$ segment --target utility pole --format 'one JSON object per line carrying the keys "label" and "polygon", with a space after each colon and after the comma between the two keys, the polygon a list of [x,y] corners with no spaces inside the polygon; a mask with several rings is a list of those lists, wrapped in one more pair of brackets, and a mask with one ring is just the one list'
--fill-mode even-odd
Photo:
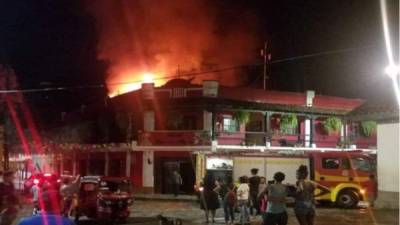
{"label": "utility pole", "polygon": [[[7,115],[7,98],[8,98],[7,94],[2,94],[2,102],[3,106],[0,113],[1,117],[0,134],[0,148],[1,156],[3,164],[3,170],[6,171],[9,169],[9,154],[6,135]],[[0,87],[1,85],[3,89],[9,89],[9,69],[8,67],[4,65],[0,65],[0,74],[1,82]]]}
{"label": "utility pole", "polygon": [[263,55],[264,61],[263,78],[263,89],[266,90],[267,88],[267,79],[269,79],[267,72],[267,67],[269,59],[270,61],[271,55],[267,52],[268,50],[267,40],[266,42],[265,40],[264,47],[261,52],[262,57]]}

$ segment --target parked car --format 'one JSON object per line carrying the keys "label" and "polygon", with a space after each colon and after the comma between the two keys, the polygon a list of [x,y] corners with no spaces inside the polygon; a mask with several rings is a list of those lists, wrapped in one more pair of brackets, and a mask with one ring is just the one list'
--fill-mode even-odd
{"label": "parked car", "polygon": [[76,220],[79,220],[80,216],[84,215],[90,218],[106,220],[124,220],[128,218],[130,213],[129,207],[133,202],[131,181],[125,177],[111,177],[91,176],[81,177],[81,182],[79,196],[79,201],[76,214]]}

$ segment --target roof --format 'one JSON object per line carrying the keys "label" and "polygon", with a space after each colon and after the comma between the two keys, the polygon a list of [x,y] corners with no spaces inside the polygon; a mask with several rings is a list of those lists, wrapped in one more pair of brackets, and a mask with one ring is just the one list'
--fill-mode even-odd
{"label": "roof", "polygon": [[370,102],[367,102],[367,103],[356,109],[347,115],[346,118],[353,121],[361,121],[372,120],[380,122],[398,122],[399,120],[399,107],[394,105],[377,105]]}
{"label": "roof", "polygon": [[[167,103],[179,102],[184,105],[177,105],[178,107],[191,106],[196,105],[200,107],[214,105],[218,105],[223,108],[237,108],[253,110],[276,111],[310,113],[336,115],[345,115],[362,105],[364,101],[360,99],[354,99],[330,96],[316,95],[313,100],[313,107],[306,107],[306,93],[287,92],[257,89],[246,87],[233,87],[219,86],[217,98],[202,97],[201,85],[192,84],[188,80],[176,79],[170,81],[162,87],[156,87],[155,90],[158,90],[156,98],[169,98],[169,101],[161,101]],[[113,105],[117,108],[126,108],[126,104],[129,102],[133,104],[137,110],[142,107],[140,103],[142,101],[141,94],[141,90],[137,90],[112,98]],[[190,89],[197,94],[188,95],[182,98],[171,98],[168,92],[159,92],[165,90],[171,90],[176,89],[185,88]],[[168,106],[173,107],[174,103]]]}
{"label": "roof", "polygon": [[197,87],[201,87],[201,85],[193,84],[192,85],[191,80],[181,79],[172,79],[162,86],[159,88],[188,88]]}
{"label": "roof", "polygon": [[261,89],[243,88],[236,88],[220,87],[218,97],[226,99],[264,104],[279,105],[283,105],[302,108],[308,111],[319,110],[317,109],[326,110],[341,111],[343,113],[347,113],[362,105],[364,101],[360,99],[353,99],[329,96],[316,95],[313,100],[313,107],[306,107],[306,94],[304,93],[287,92],[277,91],[266,91]]}

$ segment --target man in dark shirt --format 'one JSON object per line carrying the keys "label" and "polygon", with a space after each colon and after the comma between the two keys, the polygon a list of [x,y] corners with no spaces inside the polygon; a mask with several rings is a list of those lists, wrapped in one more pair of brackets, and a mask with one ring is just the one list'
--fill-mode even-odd
{"label": "man in dark shirt", "polygon": [[18,211],[17,206],[19,206],[19,200],[14,187],[14,178],[15,180],[14,174],[12,171],[8,171],[3,174],[3,181],[0,185],[0,206],[1,216],[0,225],[11,225],[16,218]]}
{"label": "man in dark shirt", "polygon": [[250,192],[251,207],[250,208],[250,214],[253,215],[253,211],[255,208],[257,216],[259,213],[260,215],[259,207],[258,194],[259,190],[260,178],[257,174],[258,174],[258,169],[256,168],[252,168],[251,171],[252,176],[249,178]]}

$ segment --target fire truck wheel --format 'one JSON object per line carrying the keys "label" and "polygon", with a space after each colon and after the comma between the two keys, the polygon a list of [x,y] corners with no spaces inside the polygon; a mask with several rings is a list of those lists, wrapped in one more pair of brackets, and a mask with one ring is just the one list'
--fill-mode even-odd
{"label": "fire truck wheel", "polygon": [[338,196],[336,201],[339,206],[345,208],[351,208],[356,207],[360,199],[359,198],[358,194],[353,190],[351,190],[347,189],[340,192]]}

